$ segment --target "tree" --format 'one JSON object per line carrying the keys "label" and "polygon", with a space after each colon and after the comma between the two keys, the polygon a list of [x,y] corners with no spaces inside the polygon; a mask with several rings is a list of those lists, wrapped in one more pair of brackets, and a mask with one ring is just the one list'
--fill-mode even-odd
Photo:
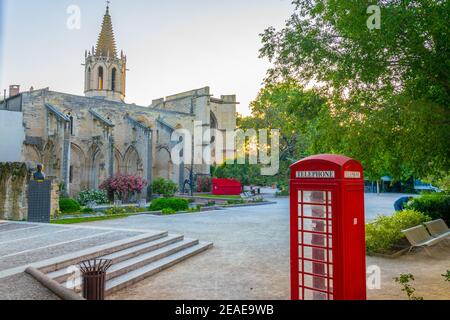
{"label": "tree", "polygon": [[162,178],[156,178],[152,183],[152,189],[153,193],[161,195],[166,198],[170,198],[173,197],[178,190],[178,185],[172,181]]}
{"label": "tree", "polygon": [[269,58],[275,65],[268,73],[266,83],[273,83],[285,79],[295,79],[302,85],[312,85],[319,89],[322,96],[329,100],[329,110],[322,110],[316,127],[312,131],[322,138],[313,141],[315,151],[325,150],[348,154],[361,160],[372,178],[378,178],[384,174],[389,174],[396,178],[423,177],[436,172],[450,170],[450,64],[449,53],[450,37],[449,26],[450,2],[442,0],[388,0],[379,2],[381,13],[381,30],[370,30],[367,26],[368,15],[367,10],[372,1],[323,0],[294,1],[295,11],[283,29],[278,31],[271,27],[262,34],[263,45],[260,56]]}
{"label": "tree", "polygon": [[[285,81],[274,83],[267,83],[260,91],[257,97],[250,105],[252,113],[250,117],[238,118],[238,127],[245,130],[250,129],[254,129],[257,131],[261,129],[269,130],[276,129],[280,130],[280,173],[273,178],[259,179],[259,184],[287,183],[289,165],[303,157],[309,155],[311,141],[314,137],[309,133],[315,125],[316,120],[318,116],[326,106],[325,100],[311,90],[305,90],[295,79],[288,79]],[[247,181],[249,175],[247,171],[251,169],[250,167],[243,167],[247,170],[242,173],[242,179]],[[239,176],[238,169],[229,165],[228,170]],[[254,172],[257,176],[260,173]],[[261,169],[257,166],[256,170]]]}

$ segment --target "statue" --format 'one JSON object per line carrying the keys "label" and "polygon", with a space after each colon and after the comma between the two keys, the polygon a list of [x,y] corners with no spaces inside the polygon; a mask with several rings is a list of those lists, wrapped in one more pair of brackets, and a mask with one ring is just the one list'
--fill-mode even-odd
{"label": "statue", "polygon": [[44,167],[42,164],[38,164],[37,166],[37,170],[33,175],[33,179],[36,181],[41,182],[45,180],[45,175],[43,171]]}

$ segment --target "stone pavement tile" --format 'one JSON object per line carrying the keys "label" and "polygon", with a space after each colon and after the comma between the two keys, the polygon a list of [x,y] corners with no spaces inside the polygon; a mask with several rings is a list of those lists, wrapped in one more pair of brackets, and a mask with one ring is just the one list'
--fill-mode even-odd
{"label": "stone pavement tile", "polygon": [[[98,246],[138,235],[140,234],[136,232],[125,232],[119,231],[100,236],[64,244],[54,246],[50,248],[45,248],[32,251],[17,255],[4,258],[0,258],[0,271],[48,259],[64,255],[68,253],[80,251],[92,247]],[[101,231],[105,233],[105,230]]]}
{"label": "stone pavement tile", "polygon": [[42,235],[46,234],[50,234],[58,230],[54,226],[46,225],[41,226],[33,226],[25,228],[17,229],[6,231],[0,231],[0,246],[5,245],[14,241],[27,240],[36,239]]}
{"label": "stone pavement tile", "polygon": [[21,229],[29,228],[31,226],[37,226],[32,224],[13,223],[7,222],[8,223],[0,224],[0,233],[6,231]]}
{"label": "stone pavement tile", "polygon": [[0,300],[60,300],[59,298],[29,275],[24,273],[22,273],[6,278],[0,279]]}

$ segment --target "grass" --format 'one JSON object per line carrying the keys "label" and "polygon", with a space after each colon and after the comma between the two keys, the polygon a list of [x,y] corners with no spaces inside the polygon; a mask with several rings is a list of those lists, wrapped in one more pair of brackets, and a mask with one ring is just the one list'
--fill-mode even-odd
{"label": "grass", "polygon": [[112,220],[126,218],[133,215],[134,214],[119,214],[115,215],[101,216],[94,217],[90,217],[76,218],[70,219],[54,220],[50,222],[53,224],[65,225],[74,224],[84,223],[98,221]]}

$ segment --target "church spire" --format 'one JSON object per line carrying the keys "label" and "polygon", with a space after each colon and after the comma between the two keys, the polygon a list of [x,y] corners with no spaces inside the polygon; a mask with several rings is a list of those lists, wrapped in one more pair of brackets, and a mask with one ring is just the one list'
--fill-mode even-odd
{"label": "church spire", "polygon": [[99,56],[117,58],[117,52],[112,22],[111,17],[109,11],[109,1],[107,1],[106,13],[105,13],[100,34],[98,38],[95,55]]}
{"label": "church spire", "polygon": [[88,97],[99,98],[111,101],[123,102],[125,98],[126,84],[127,60],[125,55],[117,50],[110,13],[110,8],[109,1],[107,1],[106,12],[104,16],[100,34],[97,43],[96,48],[92,47],[92,51],[85,55],[85,95]]}

